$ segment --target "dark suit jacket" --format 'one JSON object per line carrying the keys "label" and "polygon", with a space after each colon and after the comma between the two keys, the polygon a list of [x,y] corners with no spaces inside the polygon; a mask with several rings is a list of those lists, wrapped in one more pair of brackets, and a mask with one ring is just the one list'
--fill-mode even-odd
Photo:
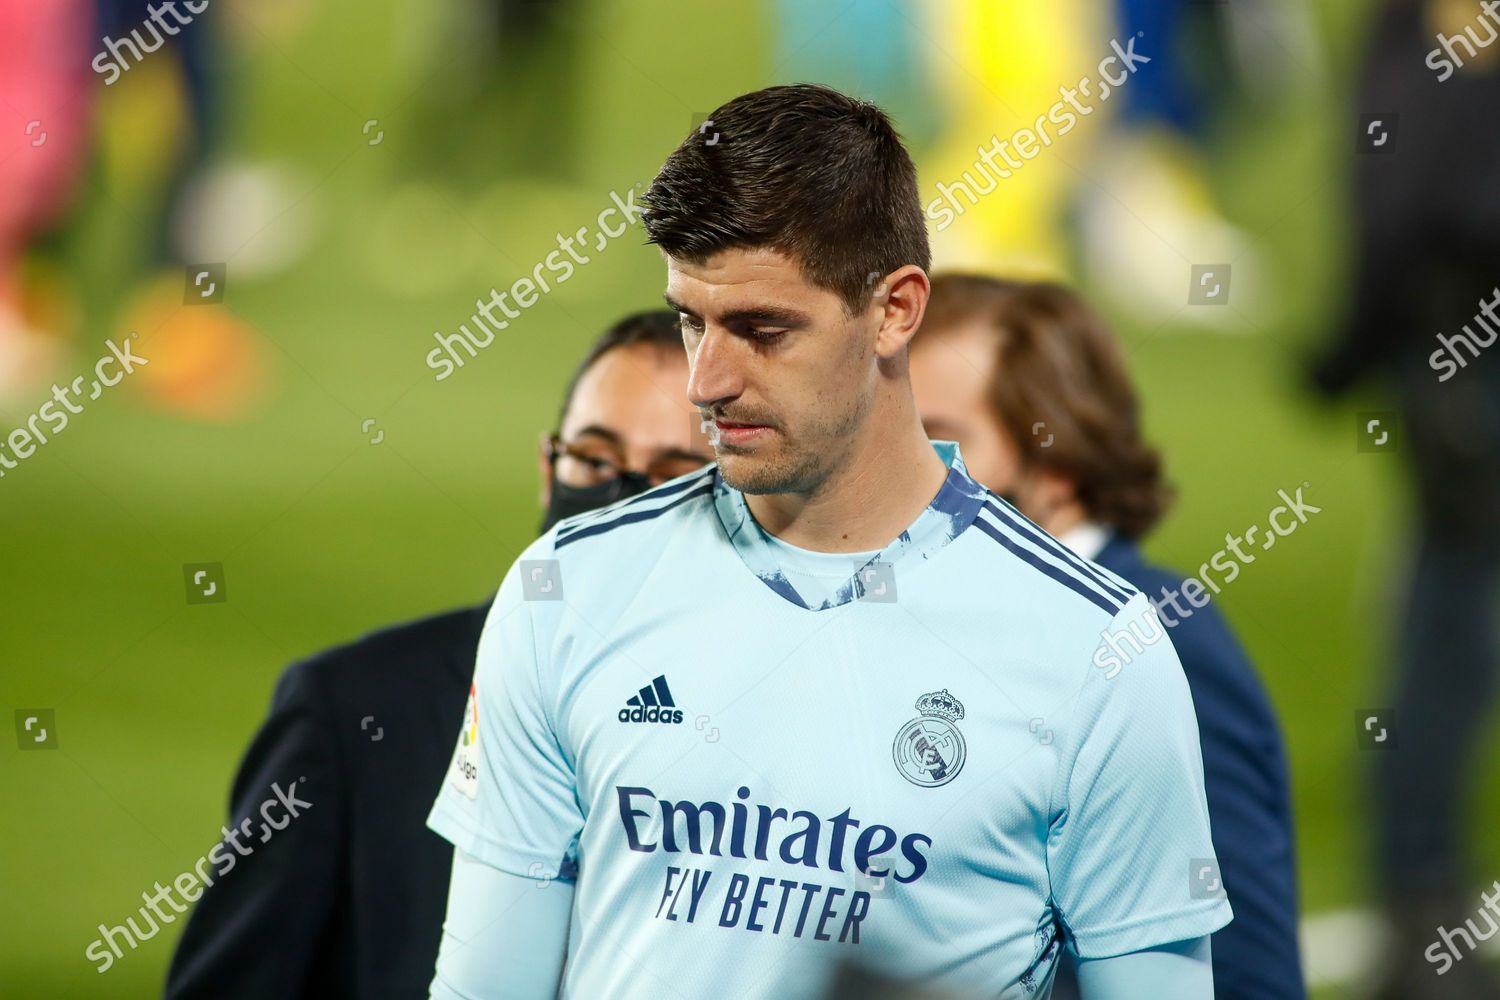
{"label": "dark suit jacket", "polygon": [[262,843],[258,832],[239,840],[253,852],[237,859],[197,902],[171,964],[165,995],[169,998],[427,997],[441,932],[452,856],[452,846],[425,827],[425,819],[450,763],[488,603],[385,630],[290,666],[276,686],[270,713],[242,762],[231,796],[231,823],[255,816],[249,829],[259,831],[261,804],[296,780],[295,797],[312,804]]}
{"label": "dark suit jacket", "polygon": [[[1169,605],[1163,613],[1178,623],[1167,632],[1182,664],[1190,689],[1198,722],[1211,829],[1222,881],[1235,914],[1232,922],[1212,936],[1215,994],[1218,1000],[1305,997],[1298,948],[1294,848],[1287,767],[1278,723],[1258,675],[1212,602],[1197,610],[1179,597],[1178,604],[1193,613],[1180,619]],[[1137,545],[1115,535],[1094,560],[1156,601],[1162,601],[1162,588],[1180,589],[1184,576],[1146,563]],[[1079,996],[1066,951],[1053,1000]]]}

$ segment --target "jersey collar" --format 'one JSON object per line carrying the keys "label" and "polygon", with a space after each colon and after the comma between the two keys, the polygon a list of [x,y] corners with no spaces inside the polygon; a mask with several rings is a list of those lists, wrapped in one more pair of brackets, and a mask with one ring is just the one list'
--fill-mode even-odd
{"label": "jersey collar", "polygon": [[[866,581],[873,586],[889,582],[877,564],[895,567],[904,560],[928,559],[967,528],[974,521],[987,493],[968,473],[955,441],[933,441],[933,447],[950,471],[935,497],[906,530],[857,568],[851,559],[849,575],[829,593],[803,596],[789,581],[781,565],[787,545],[773,540],[755,520],[742,492],[726,484],[716,469],[714,477],[714,505],[727,537],[746,566],[768,587],[794,605],[814,611],[841,606],[866,595]],[[801,551],[803,556],[826,563],[849,556]]]}

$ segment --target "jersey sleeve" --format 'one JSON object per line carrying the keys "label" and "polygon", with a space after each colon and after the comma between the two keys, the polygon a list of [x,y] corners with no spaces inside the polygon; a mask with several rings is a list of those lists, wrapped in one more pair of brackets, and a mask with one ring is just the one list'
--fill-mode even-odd
{"label": "jersey sleeve", "polygon": [[1047,852],[1053,899],[1082,959],[1102,958],[1207,935],[1228,923],[1233,915],[1222,887],[1211,839],[1196,718],[1186,678],[1166,632],[1149,601],[1138,593],[1111,621],[1100,641],[1118,654],[1104,670],[1096,653],[1070,715],[1054,799]]}
{"label": "jersey sleeve", "polygon": [[556,714],[557,679],[537,627],[539,599],[528,600],[521,579],[522,565],[537,566],[534,560],[518,561],[508,573],[487,618],[478,647],[475,671],[452,761],[428,819],[429,827],[466,853],[503,872],[539,879],[571,880],[576,876],[577,840],[583,824],[573,762],[564,749]]}

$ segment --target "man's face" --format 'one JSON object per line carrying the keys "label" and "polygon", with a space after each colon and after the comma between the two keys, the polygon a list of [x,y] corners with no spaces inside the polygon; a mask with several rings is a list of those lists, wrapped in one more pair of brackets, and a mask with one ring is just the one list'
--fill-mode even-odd
{"label": "man's face", "polygon": [[994,334],[978,323],[952,330],[929,331],[915,342],[910,351],[910,375],[918,412],[930,438],[957,441],[972,478],[1000,494],[1014,494],[1021,476],[1020,451],[993,411],[988,396],[997,365],[997,346]]}
{"label": "man's face", "polygon": [[[556,477],[571,486],[588,487],[609,476],[610,468],[645,473],[658,483],[692,471],[712,460],[707,440],[699,428],[697,411],[685,398],[688,367],[682,353],[650,344],[636,344],[608,351],[583,373],[575,389],[559,433],[566,453],[557,460]],[[551,486],[551,470],[544,466],[544,482]]]}
{"label": "man's face", "polygon": [[808,284],[795,261],[774,250],[737,249],[719,252],[701,265],[668,258],[667,300],[681,315],[690,372],[687,397],[715,423],[715,448],[722,476],[728,484],[748,494],[810,493],[837,467],[873,404],[878,383],[875,335],[883,311],[877,305],[851,318],[836,293]]}

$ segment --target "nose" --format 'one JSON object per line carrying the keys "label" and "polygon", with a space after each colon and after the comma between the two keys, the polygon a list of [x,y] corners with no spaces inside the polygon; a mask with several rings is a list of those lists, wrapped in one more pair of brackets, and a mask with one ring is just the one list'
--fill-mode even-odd
{"label": "nose", "polygon": [[709,409],[737,398],[743,389],[736,345],[732,336],[710,325],[706,329],[690,359],[688,390],[689,401],[701,409]]}

